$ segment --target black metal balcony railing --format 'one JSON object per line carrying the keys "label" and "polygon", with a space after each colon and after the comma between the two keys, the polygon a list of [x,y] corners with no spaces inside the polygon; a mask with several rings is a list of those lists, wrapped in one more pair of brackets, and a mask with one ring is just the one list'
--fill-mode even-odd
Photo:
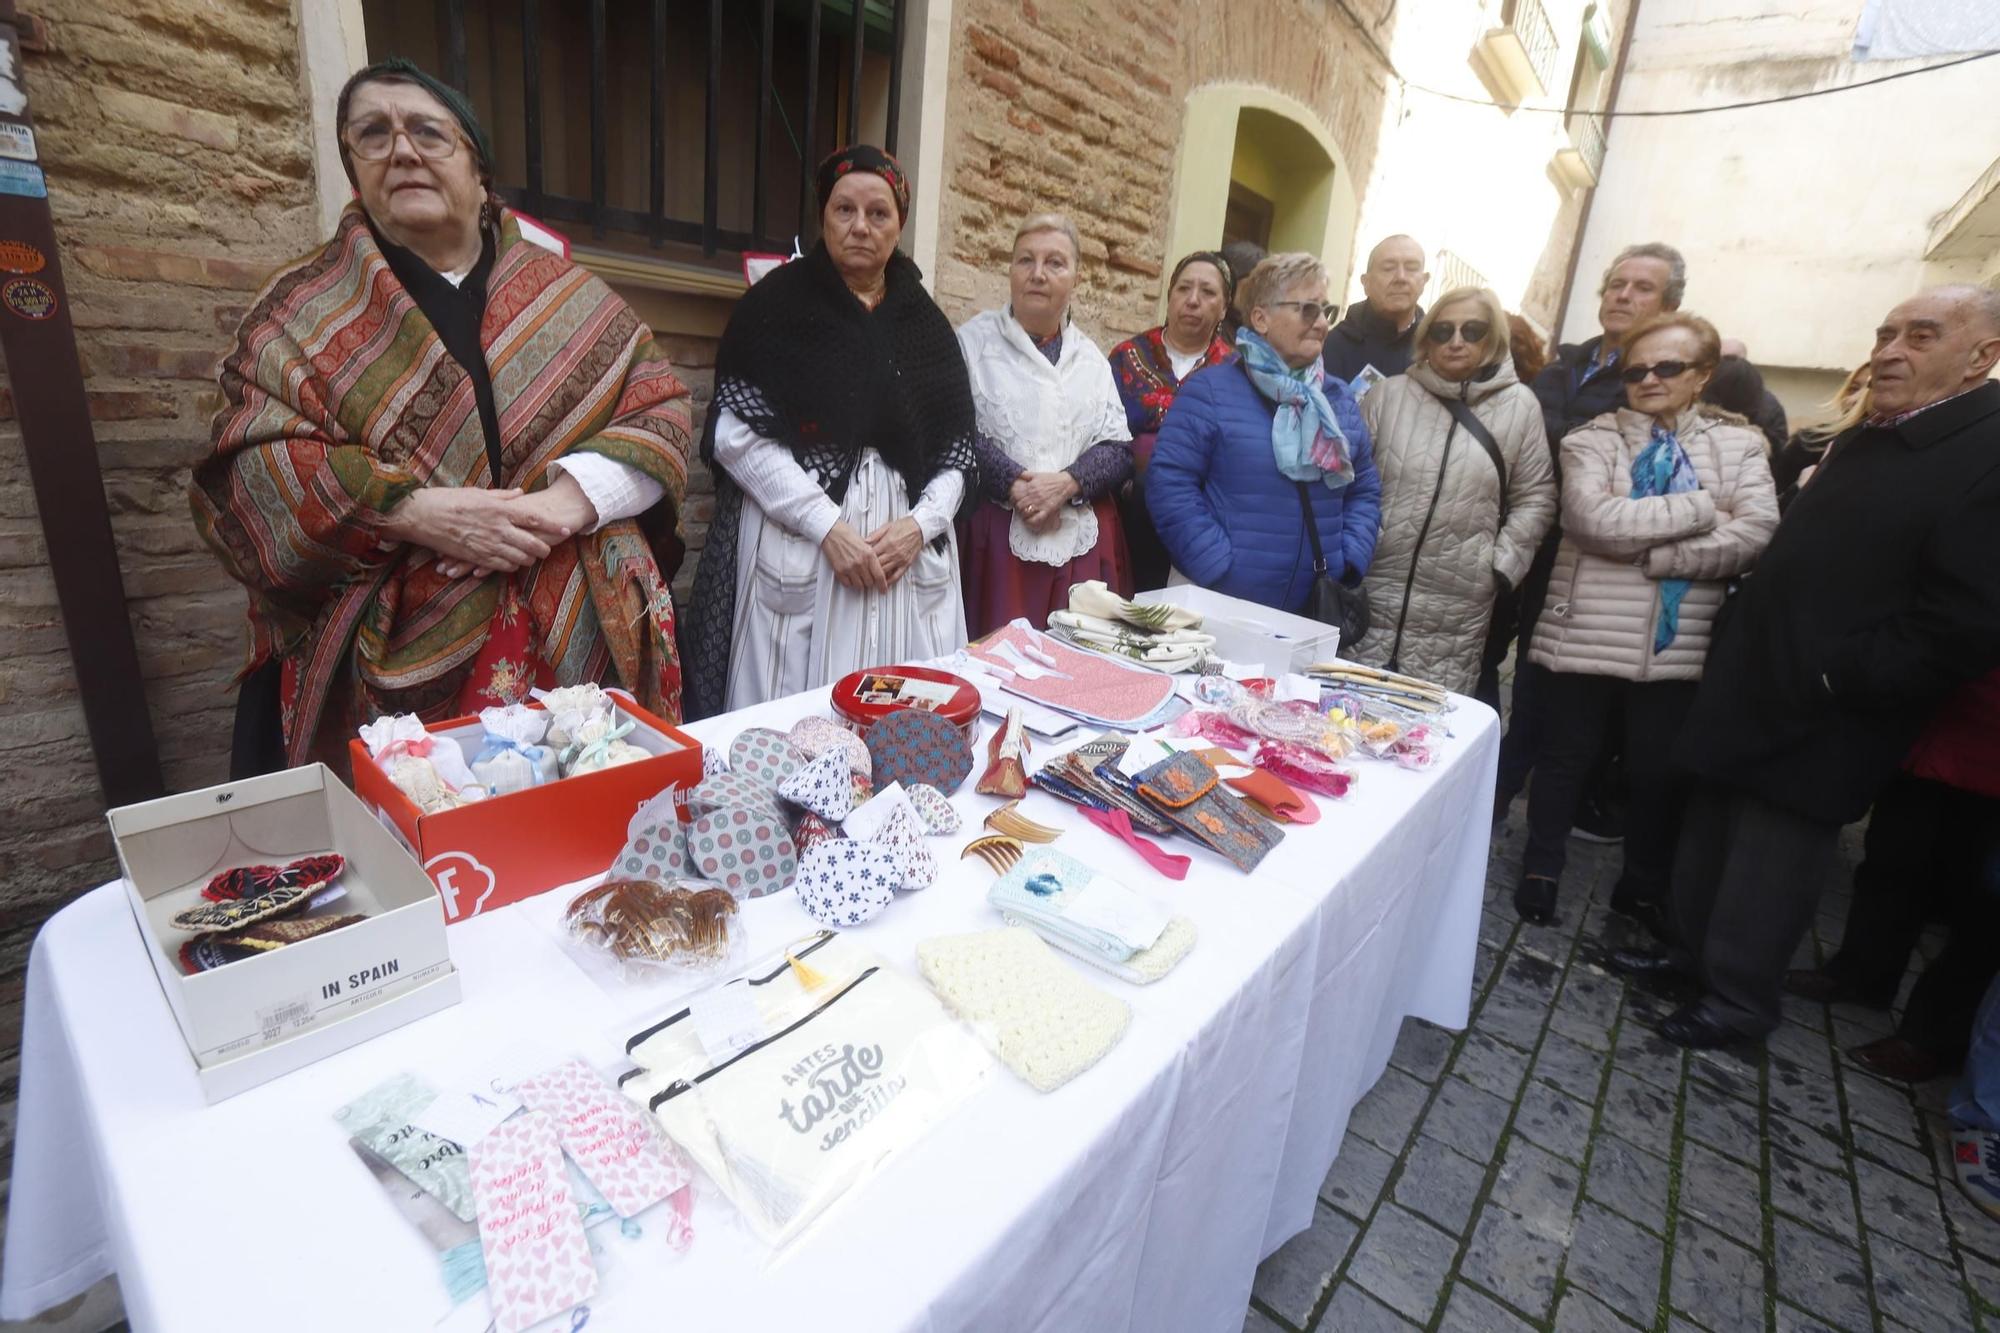
{"label": "black metal balcony railing", "polygon": [[1505,0],[1502,10],[1502,24],[1513,29],[1531,66],[1545,91],[1555,90],[1559,46],[1555,31],[1540,0]]}
{"label": "black metal balcony railing", "polygon": [[[549,6],[551,23],[574,23],[576,8],[588,10],[588,197],[564,191],[579,173],[562,172],[559,184],[545,168],[545,133],[565,134],[569,106],[547,107],[544,84],[544,7],[539,0],[436,0],[445,77],[457,87],[468,88],[467,10],[471,9],[489,47],[507,43],[506,66],[518,55],[520,73],[518,122],[522,136],[519,178],[504,164],[495,187],[508,202],[544,219],[646,237],[656,247],[668,241],[699,246],[704,254],[750,250],[790,251],[793,224],[806,236],[814,227],[812,175],[819,156],[834,144],[861,138],[863,51],[871,47],[887,56],[885,147],[894,152],[901,114],[901,78],[907,4],[902,0],[692,0],[646,0],[646,208],[612,202],[612,61],[630,70],[632,53],[611,47],[605,0]],[[670,114],[678,84],[670,83],[670,55],[685,80],[705,27],[701,129]],[[669,164],[699,142],[702,168],[699,214],[669,204]],[[724,154],[725,79],[739,100],[747,78],[755,78],[754,124],[744,145],[739,123],[729,126],[733,143],[749,151]],[[802,87],[778,88],[772,69],[782,7],[791,41],[803,20],[804,50],[788,62]],[[724,64],[726,21],[754,25],[755,74],[744,60]],[[822,122],[821,74],[829,43],[846,64],[846,98],[836,96],[841,65],[828,68],[837,86],[828,125]],[[748,175],[749,216],[732,227],[722,223],[724,180],[737,198]],[[790,216],[790,184],[785,182],[784,218],[772,219],[773,179],[797,170],[797,218]],[[776,142],[790,151],[767,164],[773,108],[785,127]],[[628,35],[642,10],[628,1],[616,16]],[[485,101],[512,101],[496,78]],[[794,127],[785,103],[802,108],[802,126]],[[620,112],[639,99],[620,94]],[[487,51],[497,68],[502,53]]]}

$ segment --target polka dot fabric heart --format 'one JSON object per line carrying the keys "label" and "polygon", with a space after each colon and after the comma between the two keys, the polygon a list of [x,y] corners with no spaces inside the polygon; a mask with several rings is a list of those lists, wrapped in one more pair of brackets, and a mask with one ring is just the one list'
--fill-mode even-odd
{"label": "polka dot fabric heart", "polygon": [[841,836],[836,830],[818,816],[808,813],[801,818],[793,829],[793,840],[801,858],[816,844],[827,839]]}
{"label": "polka dot fabric heart", "polygon": [[837,751],[845,755],[852,770],[865,779],[872,776],[872,763],[866,746],[861,737],[847,727],[823,717],[807,717],[794,724],[790,737],[793,746],[808,760],[816,759],[830,751]]}
{"label": "polka dot fabric heart", "polygon": [[874,842],[890,849],[896,857],[898,868],[898,888],[905,891],[921,890],[930,886],[936,879],[939,872],[937,861],[926,845],[917,817],[907,809],[898,809],[891,816]]}
{"label": "polka dot fabric heart", "polygon": [[935,788],[924,784],[917,784],[904,789],[911,805],[923,827],[924,832],[930,836],[946,836],[959,831],[962,826],[961,817],[945,796]]}
{"label": "polka dot fabric heart", "polygon": [[879,914],[893,899],[901,871],[896,851],[880,843],[865,843],[837,837],[816,844],[802,858],[795,886],[799,901],[810,916],[823,925],[834,927],[859,926]]}
{"label": "polka dot fabric heart", "polygon": [[778,810],[776,789],[734,771],[728,771],[706,779],[689,794],[688,805],[691,814],[698,816],[728,809],[748,809],[776,814]]}
{"label": "polka dot fabric heart", "polygon": [[781,890],[792,881],[798,867],[797,848],[783,820],[772,813],[735,808],[703,814],[687,830],[688,855],[698,876],[724,887],[739,899],[758,897]]}
{"label": "polka dot fabric heart", "polygon": [[663,817],[628,832],[628,840],[609,872],[615,876],[664,881],[696,875],[685,841],[685,827],[669,809]]}
{"label": "polka dot fabric heart", "polygon": [[940,715],[907,708],[882,717],[870,729],[865,740],[873,763],[873,786],[878,792],[892,782],[930,785],[946,795],[956,791],[973,769],[972,750],[962,730]]}
{"label": "polka dot fabric heart", "polygon": [[803,758],[786,735],[768,728],[752,727],[740,732],[728,747],[730,772],[775,790],[803,765]]}
{"label": "polka dot fabric heart", "polygon": [[844,818],[853,805],[853,780],[844,755],[830,750],[792,774],[778,789],[782,798],[828,821],[837,821]]}

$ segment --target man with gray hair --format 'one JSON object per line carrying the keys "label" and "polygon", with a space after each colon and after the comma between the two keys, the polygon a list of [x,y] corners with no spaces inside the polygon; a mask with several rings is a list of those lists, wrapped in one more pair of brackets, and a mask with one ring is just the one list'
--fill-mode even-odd
{"label": "man with gray hair", "polygon": [[1715,640],[1675,756],[1701,781],[1684,820],[1672,885],[1673,955],[1621,949],[1611,965],[1629,976],[1691,970],[1707,992],[1660,1023],[1663,1037],[1698,1049],[1761,1038],[1779,1024],[1781,979],[1836,865],[1839,828],[1860,818],[1903,762],[1934,712],[1955,688],[2000,667],[2000,384],[1988,379],[2000,358],[2000,293],[1970,285],[1930,288],[1894,308],[1877,328],[1871,362],[1872,416],[1836,437],[1735,600],[1733,613]]}
{"label": "man with gray hair", "polygon": [[[1565,344],[1531,385],[1542,406],[1548,443],[1560,486],[1560,443],[1570,431],[1625,404],[1619,373],[1622,343],[1629,331],[1657,313],[1679,309],[1686,287],[1686,263],[1679,250],[1660,242],[1646,242],[1621,249],[1605,272],[1600,290],[1600,335],[1579,344]],[[1504,594],[1494,613],[1494,625],[1516,625],[1523,650],[1516,670],[1511,712],[1499,762],[1493,818],[1499,822],[1527,782],[1537,761],[1546,728],[1539,710],[1547,669],[1524,659],[1542,608],[1562,534],[1560,520],[1548,532],[1518,591],[1518,609],[1508,606]],[[1620,841],[1622,830],[1606,791],[1608,763],[1601,763],[1591,779],[1576,819],[1575,834],[1593,842]],[[1507,652],[1506,630],[1490,635],[1485,658],[1497,664]],[[1627,905],[1621,897],[1615,904],[1622,912]]]}

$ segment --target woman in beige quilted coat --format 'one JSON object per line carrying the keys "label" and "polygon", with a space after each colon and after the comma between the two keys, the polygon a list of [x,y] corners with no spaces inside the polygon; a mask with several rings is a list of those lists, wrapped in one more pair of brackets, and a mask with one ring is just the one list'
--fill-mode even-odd
{"label": "woman in beige quilted coat", "polygon": [[[1419,676],[1465,694],[1475,687],[1494,598],[1520,581],[1556,514],[1557,495],[1540,406],[1513,369],[1505,309],[1491,290],[1465,286],[1446,292],[1415,329],[1416,359],[1405,374],[1375,384],[1360,405],[1372,439],[1382,480],[1382,531],[1366,581],[1372,628],[1357,644],[1342,646],[1343,656]],[[1458,414],[1462,409],[1491,437],[1491,449]]]}
{"label": "woman in beige quilted coat", "polygon": [[1615,715],[1623,718],[1625,767],[1630,790],[1622,873],[1611,902],[1613,909],[1656,923],[1661,915],[1678,827],[1681,794],[1668,757],[1691,704],[1730,580],[1748,571],[1773,535],[1779,518],[1764,436],[1743,418],[1697,400],[1719,357],[1719,337],[1708,321],[1682,311],[1657,315],[1630,334],[1622,372],[1628,405],[1573,430],[1561,443],[1563,537],[1531,649],[1531,659],[1549,669],[1549,737],[1530,790],[1529,831],[1516,907],[1530,921],[1551,921],[1568,835],[1585,777]]}

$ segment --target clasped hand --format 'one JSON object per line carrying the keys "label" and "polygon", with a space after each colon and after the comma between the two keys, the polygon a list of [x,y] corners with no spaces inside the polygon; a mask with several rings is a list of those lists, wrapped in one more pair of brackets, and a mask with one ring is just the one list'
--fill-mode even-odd
{"label": "clasped hand", "polygon": [[821,547],[839,583],[846,588],[885,592],[909,571],[925,543],[922,529],[914,518],[906,515],[889,521],[864,538],[844,519],[837,521],[822,540]]}
{"label": "clasped hand", "polygon": [[385,538],[418,546],[436,554],[437,569],[448,578],[518,571],[548,557],[554,545],[596,524],[597,513],[572,476],[561,472],[549,486],[530,495],[518,488],[426,487],[411,494],[391,512],[383,527]]}
{"label": "clasped hand", "polygon": [[1049,532],[1059,524],[1064,507],[1081,491],[1076,481],[1068,471],[1031,473],[1023,471],[1010,486],[1009,496],[1013,507],[1030,529],[1036,532]]}

